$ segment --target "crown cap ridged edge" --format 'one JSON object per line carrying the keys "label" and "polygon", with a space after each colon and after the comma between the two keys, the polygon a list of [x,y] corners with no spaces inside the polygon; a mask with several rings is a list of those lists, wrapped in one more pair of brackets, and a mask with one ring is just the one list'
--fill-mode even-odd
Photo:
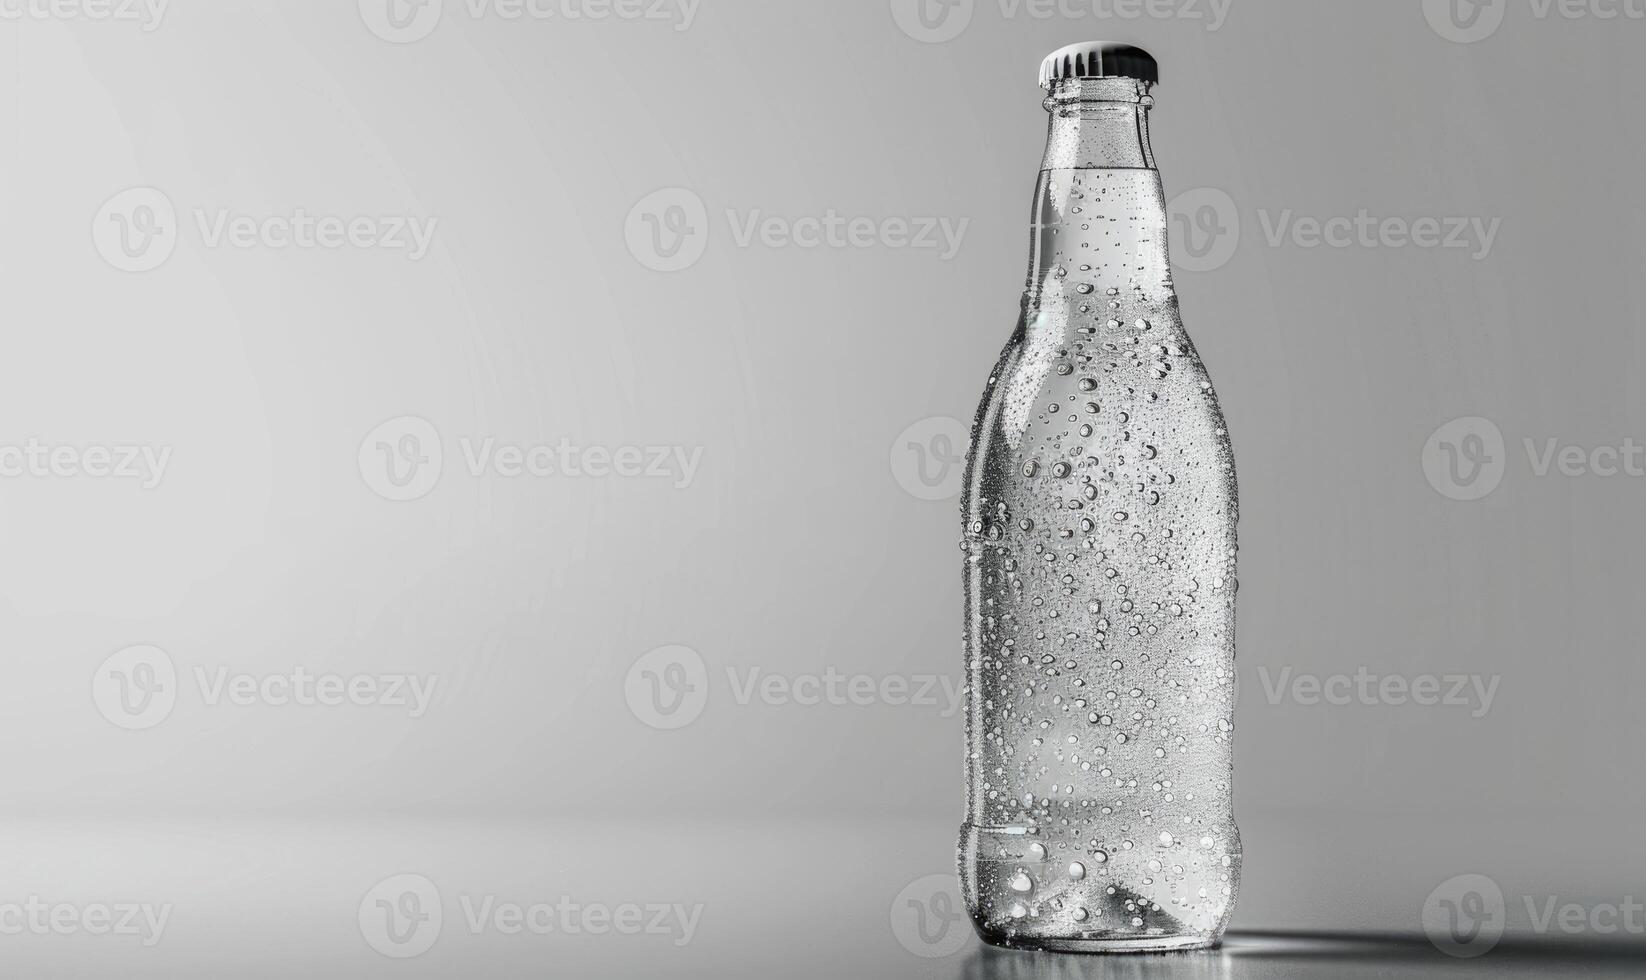
{"label": "crown cap ridged edge", "polygon": [[1058,81],[1074,78],[1129,78],[1150,83],[1159,83],[1158,63],[1149,53],[1135,46],[1094,42],[1085,42],[1067,46],[1056,51],[1044,59],[1040,68],[1039,83],[1042,88],[1049,89]]}

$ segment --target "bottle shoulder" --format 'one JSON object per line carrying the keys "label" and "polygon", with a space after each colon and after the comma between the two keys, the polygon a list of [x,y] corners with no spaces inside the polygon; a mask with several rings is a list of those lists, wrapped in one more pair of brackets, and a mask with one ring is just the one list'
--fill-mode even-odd
{"label": "bottle shoulder", "polygon": [[1029,488],[1038,476],[1066,482],[1070,503],[1090,504],[1139,494],[1193,498],[1200,509],[1233,511],[1237,494],[1232,441],[1208,371],[1175,318],[1080,334],[1046,331],[1026,317],[1007,343],[991,373],[974,422],[966,486],[969,518],[1013,496],[1048,492],[1051,487]]}

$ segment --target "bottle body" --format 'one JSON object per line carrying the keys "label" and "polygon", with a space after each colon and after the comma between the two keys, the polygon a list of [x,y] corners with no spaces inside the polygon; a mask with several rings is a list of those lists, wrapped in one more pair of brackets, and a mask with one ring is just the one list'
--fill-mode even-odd
{"label": "bottle body", "polygon": [[[1092,951],[1182,949],[1214,944],[1226,925],[1238,885],[1241,850],[1231,808],[1237,494],[1231,444],[1209,377],[1183,328],[1167,256],[1165,198],[1146,143],[1147,86],[1137,86],[1130,104],[1107,86],[1098,98],[1049,99],[1054,128],[1037,195],[1031,276],[1020,321],[991,378],[975,423],[964,501],[969,816],[960,843],[962,890],[979,935],[997,945]],[[1142,144],[1135,155],[1125,146],[1128,127]]]}

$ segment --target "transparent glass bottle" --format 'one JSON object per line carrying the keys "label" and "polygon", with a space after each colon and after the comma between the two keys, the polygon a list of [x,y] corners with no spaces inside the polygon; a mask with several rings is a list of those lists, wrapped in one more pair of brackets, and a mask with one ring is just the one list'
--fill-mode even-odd
{"label": "transparent glass bottle", "polygon": [[968,685],[968,817],[960,842],[960,874],[969,912],[981,937],[996,945],[1089,952],[1185,949],[1216,944],[1233,910],[1242,852],[1231,808],[1237,495],[1231,443],[1210,379],[1182,325],[1168,259],[1166,201],[1149,142],[1149,114],[1158,71],[1152,58],[1136,48],[1084,43],[1054,53],[1041,68],[1051,126],[1034,208],[1030,275],[1019,322],[991,377],[974,428],[963,507]]}

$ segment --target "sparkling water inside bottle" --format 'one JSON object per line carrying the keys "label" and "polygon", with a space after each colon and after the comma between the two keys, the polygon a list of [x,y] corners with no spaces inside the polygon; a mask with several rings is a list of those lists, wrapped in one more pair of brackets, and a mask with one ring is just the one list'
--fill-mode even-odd
{"label": "sparkling water inside bottle", "polygon": [[[1052,167],[1042,172],[1037,197],[1033,270],[1021,321],[990,378],[974,434],[963,520],[967,614],[969,819],[961,839],[961,881],[975,925],[991,943],[1059,949],[1166,949],[1210,945],[1226,926],[1238,884],[1241,848],[1231,808],[1237,495],[1230,440],[1210,379],[1182,325],[1166,249],[1166,206],[1159,173],[1151,167]],[[1097,118],[1107,107],[1087,107],[1083,139],[1125,139],[1125,127]]]}

